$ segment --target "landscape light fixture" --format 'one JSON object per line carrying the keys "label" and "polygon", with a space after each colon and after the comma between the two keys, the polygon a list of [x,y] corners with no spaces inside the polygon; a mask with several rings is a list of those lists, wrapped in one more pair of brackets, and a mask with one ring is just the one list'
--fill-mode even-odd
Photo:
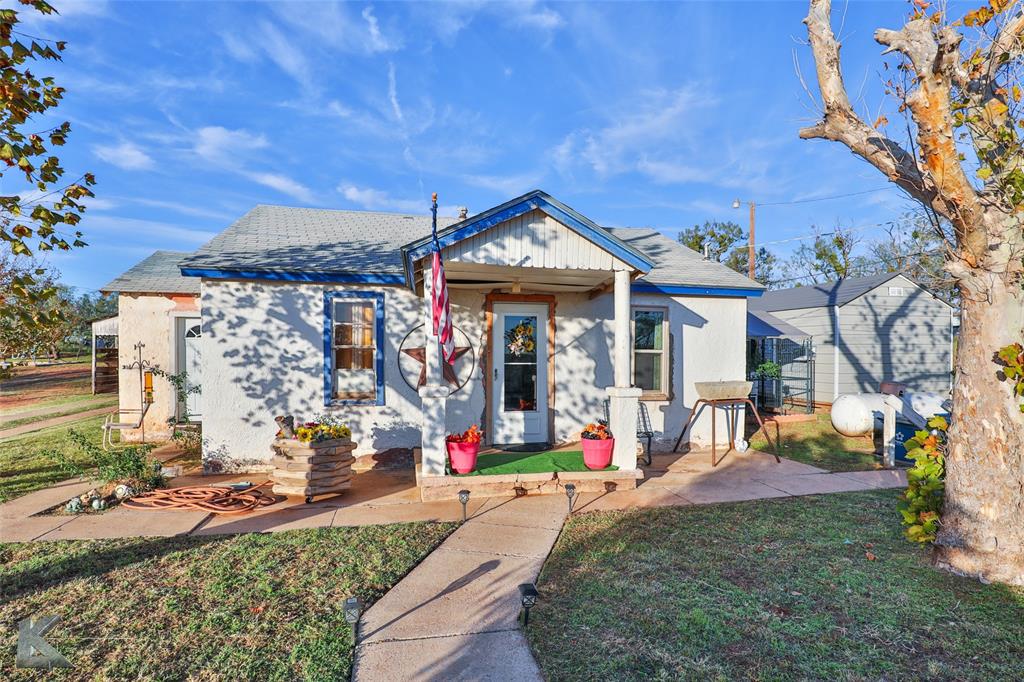
{"label": "landscape light fixture", "polygon": [[362,603],[358,596],[351,596],[346,599],[344,603],[343,609],[345,621],[352,627],[353,642],[356,643],[358,624],[362,609]]}
{"label": "landscape light fixture", "polygon": [[536,604],[539,594],[534,583],[525,583],[518,586],[521,599],[521,603],[523,608],[523,623],[524,627],[528,626],[530,609]]}
{"label": "landscape light fixture", "polygon": [[574,505],[574,499],[576,495],[576,488],[575,484],[571,483],[567,483],[565,486],[565,492],[567,496],[568,500],[569,510],[569,514],[572,514]]}
{"label": "landscape light fixture", "polygon": [[458,498],[462,506],[462,520],[464,524],[467,520],[467,506],[470,496],[470,491],[466,489],[458,491]]}

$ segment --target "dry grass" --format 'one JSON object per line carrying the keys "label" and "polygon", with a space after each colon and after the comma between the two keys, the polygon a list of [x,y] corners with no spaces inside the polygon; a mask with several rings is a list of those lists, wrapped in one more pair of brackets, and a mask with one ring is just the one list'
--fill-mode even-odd
{"label": "dry grass", "polygon": [[[874,454],[874,445],[869,438],[850,438],[837,433],[831,425],[829,413],[818,413],[815,421],[790,423],[780,425],[782,448],[779,455],[787,458],[831,471],[854,471],[880,468],[880,463]],[[766,452],[771,450],[762,434],[759,432],[751,438],[751,447]],[[769,424],[770,433],[774,441],[776,434],[773,426]]]}
{"label": "dry grass", "polygon": [[931,569],[926,551],[904,540],[895,508],[896,491],[877,491],[730,504],[580,515],[570,520],[544,569],[538,586],[542,597],[532,616],[528,637],[546,676],[553,680],[903,680],[1024,680],[1024,590],[985,585]]}
{"label": "dry grass", "polygon": [[34,673],[13,669],[17,621],[36,614],[57,614],[62,620],[46,638],[75,665],[72,670],[49,673],[46,679],[261,680],[348,680],[352,657],[352,638],[342,612],[343,599],[354,594],[372,604],[449,534],[455,524],[422,524],[337,528],[233,536],[0,544],[0,637],[5,655],[0,658],[0,679],[38,679]]}

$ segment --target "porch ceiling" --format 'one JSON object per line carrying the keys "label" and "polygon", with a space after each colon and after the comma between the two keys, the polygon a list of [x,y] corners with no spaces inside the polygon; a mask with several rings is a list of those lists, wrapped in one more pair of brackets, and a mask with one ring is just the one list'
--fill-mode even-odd
{"label": "porch ceiling", "polygon": [[[476,289],[485,290],[520,287],[532,291],[550,291],[585,292],[600,288],[611,282],[613,278],[613,272],[606,270],[589,270],[499,266],[459,262],[445,262],[445,273],[448,286],[453,289]],[[418,274],[417,289],[422,282],[422,274]]]}

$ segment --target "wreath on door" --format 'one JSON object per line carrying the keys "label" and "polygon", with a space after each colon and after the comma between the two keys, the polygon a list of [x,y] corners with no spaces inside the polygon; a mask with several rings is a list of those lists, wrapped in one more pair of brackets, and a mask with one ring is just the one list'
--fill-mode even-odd
{"label": "wreath on door", "polygon": [[506,349],[515,357],[534,352],[536,348],[536,338],[534,325],[525,321],[520,323],[510,330],[506,332]]}

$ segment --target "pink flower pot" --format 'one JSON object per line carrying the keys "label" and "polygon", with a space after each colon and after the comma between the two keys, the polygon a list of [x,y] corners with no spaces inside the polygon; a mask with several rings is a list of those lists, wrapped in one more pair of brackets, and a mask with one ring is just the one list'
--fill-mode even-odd
{"label": "pink flower pot", "polygon": [[447,447],[450,461],[451,469],[457,473],[462,474],[466,474],[472,472],[476,467],[477,458],[480,447],[480,443],[470,443],[448,442]]}
{"label": "pink flower pot", "polygon": [[602,440],[586,439],[581,440],[582,444],[584,463],[588,469],[595,470],[606,469],[611,463],[614,444],[614,438]]}

